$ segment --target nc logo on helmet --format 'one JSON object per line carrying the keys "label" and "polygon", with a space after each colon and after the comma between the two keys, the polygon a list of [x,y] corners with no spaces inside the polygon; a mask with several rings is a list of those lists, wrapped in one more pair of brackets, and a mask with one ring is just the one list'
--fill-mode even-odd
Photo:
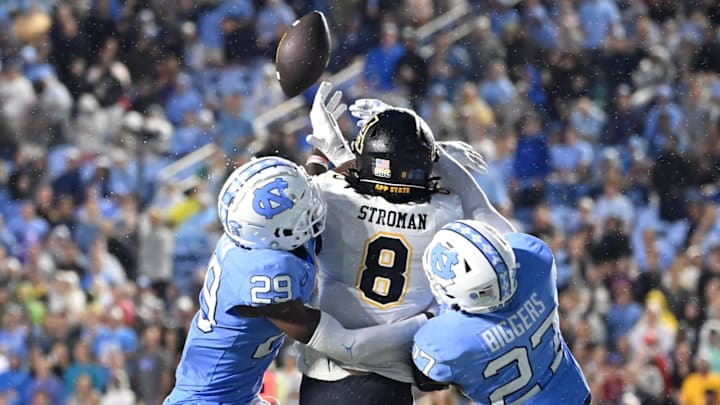
{"label": "nc logo on helmet", "polygon": [[459,262],[457,253],[438,243],[432,248],[431,253],[430,262],[433,273],[440,278],[446,280],[453,280],[456,276],[451,267]]}
{"label": "nc logo on helmet", "polygon": [[268,220],[279,214],[293,207],[294,203],[286,194],[288,183],[281,178],[278,178],[262,187],[255,190],[254,193],[253,208],[256,213],[263,216]]}

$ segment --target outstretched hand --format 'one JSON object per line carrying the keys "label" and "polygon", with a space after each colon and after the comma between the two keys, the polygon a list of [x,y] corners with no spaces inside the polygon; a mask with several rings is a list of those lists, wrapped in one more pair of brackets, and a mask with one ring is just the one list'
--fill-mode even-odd
{"label": "outstretched hand", "polygon": [[483,156],[472,148],[469,144],[461,141],[445,141],[435,143],[452,157],[469,170],[479,174],[488,174],[488,165]]}
{"label": "outstretched hand", "polygon": [[322,152],[334,165],[339,166],[355,158],[350,149],[339,128],[337,121],[347,109],[347,105],[342,102],[342,92],[338,90],[328,99],[328,95],[332,92],[333,86],[330,82],[322,82],[319,87],[314,99],[310,115],[311,124],[313,129],[313,134],[308,135],[306,139],[308,143],[312,145]]}
{"label": "outstretched hand", "polygon": [[359,120],[356,125],[359,127],[363,127],[372,117],[392,107],[392,106],[378,99],[357,99],[349,108],[351,115]]}

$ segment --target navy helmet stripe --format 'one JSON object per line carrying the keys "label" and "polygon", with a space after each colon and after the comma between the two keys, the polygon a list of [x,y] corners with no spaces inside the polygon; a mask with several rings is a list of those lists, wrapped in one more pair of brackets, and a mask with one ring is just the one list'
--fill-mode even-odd
{"label": "navy helmet stripe", "polygon": [[473,228],[465,224],[458,222],[454,222],[443,227],[442,229],[450,230],[462,236],[473,244],[485,257],[492,266],[498,280],[498,284],[500,289],[501,301],[506,299],[511,293],[511,284],[508,266],[501,254],[490,241],[479,232]]}
{"label": "navy helmet stripe", "polygon": [[240,179],[241,183],[247,182],[250,178],[259,172],[270,167],[281,166],[290,167],[292,168],[293,166],[279,159],[275,158],[266,158],[264,159],[260,159],[257,163],[253,164],[248,167],[242,172],[238,176]]}

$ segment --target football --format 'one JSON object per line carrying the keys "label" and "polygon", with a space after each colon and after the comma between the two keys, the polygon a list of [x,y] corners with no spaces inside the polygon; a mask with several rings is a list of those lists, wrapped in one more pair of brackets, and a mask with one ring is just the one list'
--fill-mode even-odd
{"label": "football", "polygon": [[320,77],[328,65],[330,52],[330,33],[326,19],[323,13],[318,11],[312,11],[294,22],[281,39],[277,48],[275,61],[277,78],[285,95],[289,97],[295,97],[314,84]]}

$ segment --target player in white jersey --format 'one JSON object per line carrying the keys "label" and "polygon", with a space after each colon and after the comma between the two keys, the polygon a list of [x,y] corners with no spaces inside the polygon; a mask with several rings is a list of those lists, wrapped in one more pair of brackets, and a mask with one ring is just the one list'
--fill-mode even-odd
{"label": "player in white jersey", "polygon": [[[325,104],[331,85],[323,83],[318,91],[311,116],[315,133],[307,139],[340,169],[318,175],[316,179],[329,210],[318,261],[318,291],[315,304],[350,328],[387,324],[419,314],[434,305],[434,298],[422,269],[422,254],[436,231],[451,221],[468,217],[479,217],[509,231],[513,227],[494,210],[463,165],[448,154],[448,149],[467,163],[482,158],[470,150],[453,143],[438,147],[427,124],[412,111],[386,106],[376,114],[369,114],[351,148],[347,146],[334,120],[344,109],[338,92]],[[400,405],[413,403],[411,385],[413,378],[410,356],[411,341],[397,347],[397,352],[407,352],[407,362],[388,362],[386,366],[363,370],[335,362],[307,348],[300,348],[302,356],[299,366],[304,375],[300,393],[300,405],[339,404]],[[323,158],[312,156],[307,169],[317,172]],[[459,196],[448,190],[462,191]],[[440,185],[434,175],[442,178]]]}

